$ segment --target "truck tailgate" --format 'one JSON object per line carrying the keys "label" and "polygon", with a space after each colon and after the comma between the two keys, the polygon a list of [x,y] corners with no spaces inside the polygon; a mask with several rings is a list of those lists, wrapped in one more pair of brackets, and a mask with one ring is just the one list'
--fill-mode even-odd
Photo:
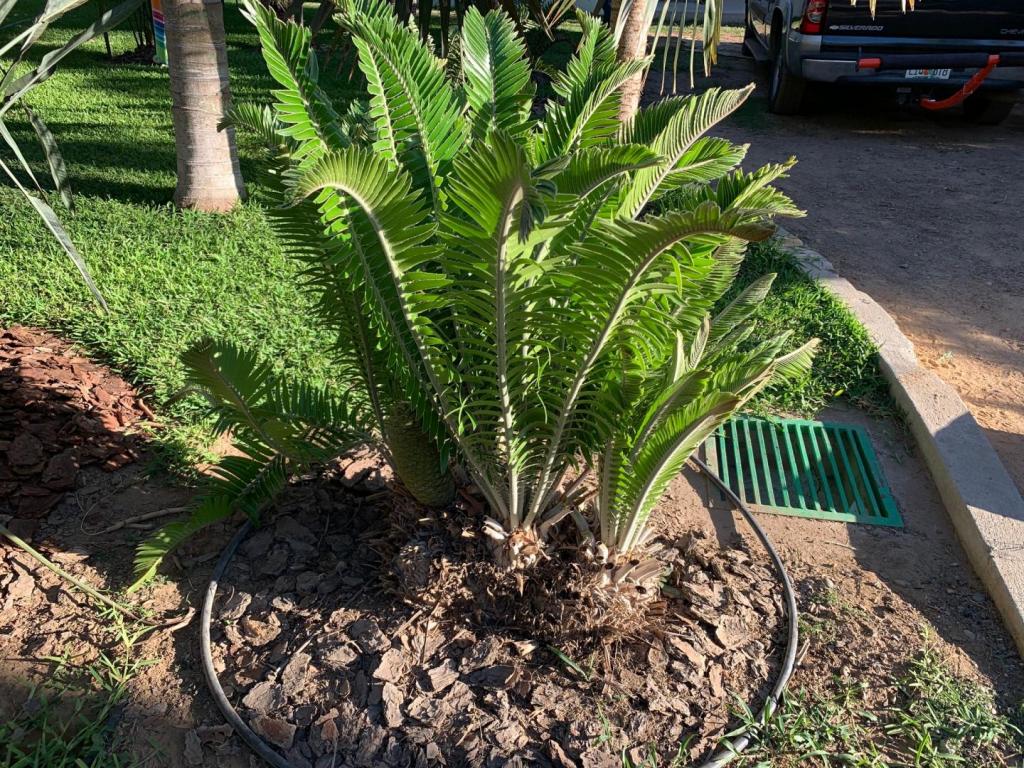
{"label": "truck tailgate", "polygon": [[822,33],[827,36],[913,38],[939,40],[1013,41],[1024,42],[1024,0],[918,0],[916,10],[902,12],[900,0],[878,0],[876,16],[872,17],[866,0],[858,0],[856,7],[848,0],[830,0]]}

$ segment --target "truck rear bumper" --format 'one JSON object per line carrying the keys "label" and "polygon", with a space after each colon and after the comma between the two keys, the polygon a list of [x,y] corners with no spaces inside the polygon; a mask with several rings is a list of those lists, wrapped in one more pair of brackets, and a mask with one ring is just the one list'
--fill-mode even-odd
{"label": "truck rear bumper", "polygon": [[[990,54],[1000,54],[1004,60],[985,81],[982,87],[988,90],[1009,90],[1024,89],[1024,41],[968,40],[943,40],[911,38],[844,37],[804,35],[792,28],[788,33],[787,55],[790,71],[812,81],[929,87],[940,86],[961,87],[978,71]],[[949,80],[930,80],[906,77],[906,70],[913,68],[952,68]],[[880,70],[858,68],[858,61],[876,56],[891,60],[908,60],[907,68],[888,66]]]}
{"label": "truck rear bumper", "polygon": [[[896,70],[882,71],[858,69],[858,59],[810,58],[801,58],[799,70],[801,76],[810,81],[925,87],[938,86],[956,88],[963,86],[978,70],[977,68],[954,70],[946,80],[937,80],[914,78],[907,78],[905,72]],[[999,67],[984,83],[983,88],[989,90],[1011,90],[1024,89],[1024,67]]]}

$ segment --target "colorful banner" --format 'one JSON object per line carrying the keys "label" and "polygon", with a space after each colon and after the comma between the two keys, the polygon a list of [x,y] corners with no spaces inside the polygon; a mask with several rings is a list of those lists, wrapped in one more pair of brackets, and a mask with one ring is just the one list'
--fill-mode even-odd
{"label": "colorful banner", "polygon": [[154,33],[154,64],[167,65],[167,60],[166,36],[164,18],[161,4],[161,0],[151,0],[152,14]]}

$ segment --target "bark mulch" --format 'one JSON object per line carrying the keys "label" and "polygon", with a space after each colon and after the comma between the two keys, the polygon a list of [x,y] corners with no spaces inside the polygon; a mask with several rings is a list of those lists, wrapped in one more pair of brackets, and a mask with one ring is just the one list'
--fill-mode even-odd
{"label": "bark mulch", "polygon": [[76,484],[81,469],[92,464],[113,472],[138,458],[139,423],[153,415],[123,379],[76,353],[68,343],[41,330],[15,326],[0,332],[0,510],[22,521],[34,521],[45,516]]}
{"label": "bark mulch", "polygon": [[[661,598],[644,602],[638,621],[619,629],[579,615],[596,609],[580,586],[588,568],[575,565],[568,551],[534,567],[535,573],[511,573],[497,569],[471,515],[462,512],[428,515],[391,491],[353,487],[340,476],[292,486],[279,506],[279,516],[244,542],[221,584],[213,631],[218,678],[244,719],[295,766],[618,766],[624,749],[640,764],[654,749],[665,762],[707,754],[728,728],[735,695],[757,706],[778,669],[784,621],[779,588],[766,557],[740,548],[724,549],[698,534],[669,543],[658,555],[671,573]],[[507,607],[516,593],[524,607],[518,616]]]}

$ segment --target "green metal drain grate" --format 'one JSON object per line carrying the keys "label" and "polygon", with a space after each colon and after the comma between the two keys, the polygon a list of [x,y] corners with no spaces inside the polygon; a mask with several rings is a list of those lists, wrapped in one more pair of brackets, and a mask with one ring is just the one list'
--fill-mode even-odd
{"label": "green metal drain grate", "polygon": [[738,415],[724,424],[704,443],[708,462],[721,478],[750,508],[759,511],[819,519],[889,526],[903,526],[902,520],[894,500],[882,476],[878,462],[866,432],[857,426],[788,419],[762,419]]}

